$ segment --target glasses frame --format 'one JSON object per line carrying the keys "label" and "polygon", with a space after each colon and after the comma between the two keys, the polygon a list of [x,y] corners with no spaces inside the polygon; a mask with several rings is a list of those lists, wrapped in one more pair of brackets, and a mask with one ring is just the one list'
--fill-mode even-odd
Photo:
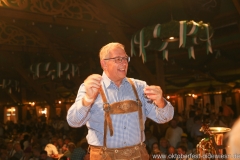
{"label": "glasses frame", "polygon": [[[113,58],[108,58],[103,60],[110,60],[113,59],[115,63],[120,64],[120,63],[123,63],[124,58],[125,60],[128,60],[126,61],[128,63],[130,62],[130,57],[113,57]],[[117,62],[116,59],[121,59],[120,62]],[[124,61],[125,62],[125,61]]]}

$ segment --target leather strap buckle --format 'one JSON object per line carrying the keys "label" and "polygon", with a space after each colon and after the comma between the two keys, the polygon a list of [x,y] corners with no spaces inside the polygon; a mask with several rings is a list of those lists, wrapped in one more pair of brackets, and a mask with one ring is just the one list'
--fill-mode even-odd
{"label": "leather strap buckle", "polygon": [[[108,103],[104,103],[103,106],[103,110],[106,112],[110,112],[111,108],[110,104]],[[106,107],[104,106],[107,105]]]}

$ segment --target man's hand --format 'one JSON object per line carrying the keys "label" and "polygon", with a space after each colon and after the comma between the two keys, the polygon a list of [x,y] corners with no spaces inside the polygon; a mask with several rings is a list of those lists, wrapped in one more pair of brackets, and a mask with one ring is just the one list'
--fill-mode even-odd
{"label": "man's hand", "polygon": [[89,76],[84,80],[85,90],[86,88],[86,93],[83,99],[83,105],[86,106],[90,106],[94,101],[98,94],[99,90],[99,89],[101,85],[102,76],[98,74],[93,74]]}
{"label": "man's hand", "polygon": [[165,106],[165,102],[162,96],[163,93],[161,88],[159,87],[161,86],[157,86],[151,85],[153,86],[148,86],[144,88],[144,93],[148,99],[152,100],[159,108],[163,108]]}

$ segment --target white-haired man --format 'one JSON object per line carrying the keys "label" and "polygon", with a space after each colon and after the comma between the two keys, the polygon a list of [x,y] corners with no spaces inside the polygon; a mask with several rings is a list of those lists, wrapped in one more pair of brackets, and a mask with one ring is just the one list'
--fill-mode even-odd
{"label": "white-haired man", "polygon": [[99,54],[101,66],[103,70],[103,75],[93,74],[87,77],[82,85],[80,86],[75,103],[68,109],[67,120],[70,126],[75,127],[79,127],[86,124],[88,128],[87,140],[90,145],[90,160],[100,160],[105,159],[109,160],[116,159],[132,159],[147,160],[149,156],[143,143],[145,139],[144,132],[144,125],[147,117],[158,123],[164,123],[169,121],[172,119],[174,111],[173,106],[167,101],[163,97],[162,89],[158,86],[149,86],[143,81],[126,77],[130,58],[126,53],[123,45],[119,43],[110,43],[102,47]]}

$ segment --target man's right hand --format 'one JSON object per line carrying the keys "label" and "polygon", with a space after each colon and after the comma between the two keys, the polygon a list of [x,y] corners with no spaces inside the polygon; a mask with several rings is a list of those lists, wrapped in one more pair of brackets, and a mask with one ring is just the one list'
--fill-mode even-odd
{"label": "man's right hand", "polygon": [[90,106],[94,101],[98,94],[99,90],[99,89],[101,85],[102,76],[98,74],[93,74],[89,76],[84,80],[85,90],[86,88],[86,93],[84,97],[83,98],[83,105],[86,106]]}

